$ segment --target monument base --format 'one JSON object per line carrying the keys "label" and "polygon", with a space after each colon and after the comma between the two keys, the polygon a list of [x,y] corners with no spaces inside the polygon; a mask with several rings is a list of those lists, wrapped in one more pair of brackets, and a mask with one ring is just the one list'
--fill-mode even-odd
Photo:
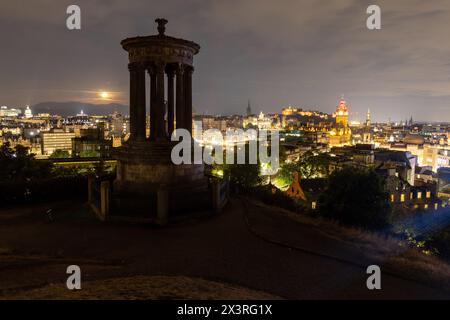
{"label": "monument base", "polygon": [[214,209],[213,189],[212,182],[204,176],[204,165],[185,164],[181,165],[173,164],[170,157],[172,148],[174,144],[170,142],[155,142],[143,141],[141,142],[130,142],[119,148],[114,152],[114,156],[117,160],[117,177],[112,186],[110,212],[110,216],[123,216],[147,218],[161,221],[166,220],[170,217],[178,216],[194,212],[205,211]]}

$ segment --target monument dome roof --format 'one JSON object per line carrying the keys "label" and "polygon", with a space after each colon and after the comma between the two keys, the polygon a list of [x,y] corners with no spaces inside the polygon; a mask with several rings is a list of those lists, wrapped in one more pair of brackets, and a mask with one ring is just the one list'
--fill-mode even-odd
{"label": "monument dome roof", "polygon": [[130,61],[131,62],[164,61],[166,63],[183,63],[191,66],[193,61],[193,56],[199,52],[200,46],[194,42],[165,35],[165,25],[167,24],[167,20],[163,19],[156,19],[158,26],[158,34],[156,35],[131,37],[125,39],[121,42],[122,48],[129,53]]}

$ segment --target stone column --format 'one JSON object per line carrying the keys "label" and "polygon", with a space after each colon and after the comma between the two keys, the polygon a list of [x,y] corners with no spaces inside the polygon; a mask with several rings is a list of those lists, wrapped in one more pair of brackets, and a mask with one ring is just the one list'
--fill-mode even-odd
{"label": "stone column", "polygon": [[155,121],[155,140],[159,141],[163,140],[167,140],[167,133],[166,133],[164,117],[165,113],[165,89],[164,85],[165,85],[164,81],[165,73],[165,63],[159,63],[155,66],[156,68],[156,84],[157,82],[156,95],[155,100],[156,100]]}
{"label": "stone column", "polygon": [[189,67],[185,70],[184,75],[184,98],[185,103],[184,112],[185,112],[184,117],[184,126],[192,135],[192,78],[193,68]]}
{"label": "stone column", "polygon": [[137,136],[137,113],[138,115],[137,108],[137,85],[138,81],[137,76],[138,74],[136,65],[130,63],[128,67],[129,68],[130,78],[130,95],[129,93],[130,99],[130,141],[136,140]]}
{"label": "stone column", "polygon": [[157,109],[156,93],[157,83],[155,69],[151,66],[148,71],[149,73],[151,86],[150,84],[150,140],[153,141],[155,140],[155,130],[156,126],[155,121],[156,119],[155,112]]}
{"label": "stone column", "polygon": [[100,185],[100,190],[101,206],[100,210],[101,216],[101,220],[104,221],[108,220],[110,204],[110,182],[108,181],[102,181]]}
{"label": "stone column", "polygon": [[167,119],[167,123],[168,123],[167,127],[169,138],[172,134],[174,129],[174,72],[173,68],[169,68],[168,71],[167,75],[168,81],[168,100]]}
{"label": "stone column", "polygon": [[177,66],[176,73],[176,127],[177,129],[182,128],[184,128],[184,73],[184,67],[181,63]]}
{"label": "stone column", "polygon": [[144,141],[146,138],[146,84],[145,73],[145,69],[143,66],[138,68],[137,75],[137,92],[136,97],[137,95],[136,108],[137,108],[136,115],[136,123],[137,121],[136,130],[136,140],[140,141]]}

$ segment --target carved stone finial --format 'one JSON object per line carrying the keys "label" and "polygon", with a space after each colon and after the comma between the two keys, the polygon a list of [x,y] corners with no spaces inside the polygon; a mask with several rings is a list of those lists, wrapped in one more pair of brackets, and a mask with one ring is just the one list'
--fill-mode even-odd
{"label": "carved stone finial", "polygon": [[168,22],[169,21],[163,18],[159,18],[154,21],[158,24],[158,30],[159,36],[164,36],[165,30],[166,29],[165,26]]}

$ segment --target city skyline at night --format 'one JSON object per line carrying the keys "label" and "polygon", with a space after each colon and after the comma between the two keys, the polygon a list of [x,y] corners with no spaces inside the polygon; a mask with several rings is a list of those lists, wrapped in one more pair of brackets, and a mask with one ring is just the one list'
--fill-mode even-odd
{"label": "city skyline at night", "polygon": [[[195,71],[196,85],[193,89],[194,107],[199,114],[225,114],[242,113],[249,97],[256,111],[275,112],[285,106],[291,105],[328,112],[333,108],[337,97],[344,93],[352,106],[353,118],[364,119],[367,108],[372,110],[374,121],[401,120],[411,117],[421,121],[450,121],[442,113],[448,109],[450,101],[449,63],[450,47],[442,38],[447,34],[441,26],[450,17],[450,4],[438,0],[440,9],[436,10],[437,3],[418,1],[378,1],[382,11],[382,30],[368,30],[366,26],[368,2],[350,0],[321,4],[310,1],[294,2],[288,1],[281,5],[271,1],[241,1],[237,7],[230,2],[206,3],[202,1],[170,1],[166,3],[130,1],[126,4],[118,1],[109,3],[80,1],[82,20],[82,30],[66,30],[65,25],[67,0],[55,4],[51,1],[41,0],[41,6],[32,9],[15,7],[12,3],[4,3],[0,16],[0,32],[3,42],[1,67],[3,76],[0,80],[0,104],[15,106],[31,105],[49,101],[113,102],[128,104],[125,61],[127,55],[117,50],[116,40],[134,34],[147,35],[152,33],[152,20],[146,16],[165,15],[171,20],[168,31],[179,38],[192,33],[202,44],[201,59]],[[188,15],[183,8],[189,8]]]}
{"label": "city skyline at night", "polygon": [[[368,0],[149,0],[79,0],[76,4],[65,0],[37,0],[31,5],[10,1],[0,3],[0,214],[0,300],[144,300],[147,314],[163,313],[164,319],[237,318],[284,318],[306,314],[304,300],[450,300],[450,45],[447,41],[450,17],[449,0],[381,0],[374,3]],[[352,312],[348,304],[327,307],[313,303],[312,311],[330,310],[336,317],[336,306],[343,306],[346,316]],[[114,309],[102,304],[102,312]]]}

